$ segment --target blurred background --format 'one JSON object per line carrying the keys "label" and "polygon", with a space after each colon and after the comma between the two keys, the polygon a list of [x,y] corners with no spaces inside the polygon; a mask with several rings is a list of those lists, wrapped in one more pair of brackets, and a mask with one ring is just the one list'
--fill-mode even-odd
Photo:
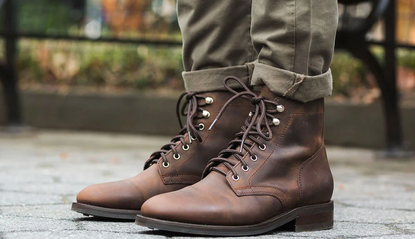
{"label": "blurred background", "polygon": [[[13,125],[61,129],[110,131],[132,133],[159,134],[171,135],[178,130],[174,117],[174,99],[184,89],[181,76],[182,69],[181,56],[181,35],[176,23],[175,0],[0,0],[0,59],[4,92],[11,81],[16,81],[18,102],[13,105],[7,97],[8,93],[2,93],[0,104],[0,125],[7,126]],[[339,7],[340,15],[339,31],[341,39],[333,61],[334,88],[333,97],[328,99],[326,127],[328,143],[339,145],[378,148],[415,148],[415,64],[415,0],[378,1],[344,0]],[[368,50],[378,64],[371,64],[367,57],[358,55],[361,49],[350,49],[357,45]],[[382,80],[390,106],[382,100]],[[7,109],[21,107],[19,111]],[[387,51],[394,53],[393,60]],[[159,112],[165,113],[162,119]],[[169,123],[164,118],[171,118]]]}
{"label": "blurred background", "polygon": [[[181,52],[181,35],[176,21],[175,0],[0,0],[0,238],[104,238],[171,237],[177,235],[161,234],[126,223],[107,222],[82,216],[69,210],[79,191],[87,185],[126,178],[139,173],[149,155],[171,139],[180,130],[175,111],[177,98],[183,90]],[[415,144],[415,0],[338,0],[340,4],[335,56],[333,61],[334,95],[326,98],[325,129],[325,140],[334,177],[335,230],[305,234],[278,233],[277,237],[334,238],[415,238]]]}

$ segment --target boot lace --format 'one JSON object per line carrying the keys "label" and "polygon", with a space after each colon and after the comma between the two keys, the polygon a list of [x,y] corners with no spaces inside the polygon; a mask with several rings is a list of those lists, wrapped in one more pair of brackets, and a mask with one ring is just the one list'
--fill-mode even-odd
{"label": "boot lace", "polygon": [[[268,100],[261,96],[258,96],[253,92],[239,79],[235,77],[228,77],[224,80],[224,84],[227,89],[235,95],[228,100],[220,111],[212,124],[209,128],[210,131],[216,122],[222,115],[231,102],[240,97],[251,101],[255,108],[249,115],[244,124],[241,131],[235,135],[237,138],[229,142],[228,148],[221,151],[218,157],[211,159],[208,163],[203,174],[203,178],[211,171],[216,171],[226,176],[227,173],[217,167],[221,163],[232,172],[232,177],[234,180],[238,180],[239,176],[233,167],[239,162],[241,162],[243,171],[248,171],[249,168],[246,162],[243,158],[246,152],[248,153],[252,161],[257,161],[258,157],[251,149],[253,145],[258,145],[260,150],[266,150],[266,145],[261,142],[261,138],[264,140],[269,141],[274,137],[271,128],[281,123],[273,115],[283,111],[283,106],[274,101]],[[244,90],[240,92],[235,91],[229,86],[229,82],[233,80],[241,85]],[[233,155],[236,161],[229,158]]]}
{"label": "boot lace", "polygon": [[[176,107],[176,115],[181,129],[178,135],[173,137],[170,143],[166,144],[159,150],[152,153],[149,158],[146,162],[144,168],[145,169],[156,163],[159,159],[163,159],[163,166],[168,167],[169,163],[166,154],[171,151],[173,151],[173,156],[177,161],[180,156],[176,150],[176,146],[181,142],[184,150],[188,150],[193,141],[203,142],[198,131],[203,129],[204,126],[202,124],[196,125],[194,124],[197,119],[206,118],[200,112],[205,112],[202,107],[212,103],[206,100],[208,97],[201,96],[193,92],[183,92],[180,96],[177,102]],[[186,123],[184,127],[180,116],[186,116]],[[189,145],[185,142],[184,138],[187,134],[189,137]],[[205,99],[205,103],[197,103],[201,99]],[[184,98],[185,100],[184,104],[180,107],[181,103]]]}

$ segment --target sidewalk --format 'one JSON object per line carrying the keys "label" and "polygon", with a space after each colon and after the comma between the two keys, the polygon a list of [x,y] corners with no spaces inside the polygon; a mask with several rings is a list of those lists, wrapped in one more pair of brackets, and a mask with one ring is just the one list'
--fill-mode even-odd
{"label": "sidewalk", "polygon": [[[98,221],[70,211],[70,205],[80,190],[89,184],[122,179],[135,175],[142,170],[143,164],[151,152],[169,141],[169,138],[107,134],[41,131],[24,135],[13,135],[0,133],[0,238],[172,238],[183,238],[183,235],[171,234],[136,226],[134,223]],[[328,147],[328,153],[335,180],[335,225],[333,230],[301,233],[277,232],[254,238],[415,238],[415,160],[396,162],[388,160],[375,160],[374,152],[369,150],[351,149]]]}

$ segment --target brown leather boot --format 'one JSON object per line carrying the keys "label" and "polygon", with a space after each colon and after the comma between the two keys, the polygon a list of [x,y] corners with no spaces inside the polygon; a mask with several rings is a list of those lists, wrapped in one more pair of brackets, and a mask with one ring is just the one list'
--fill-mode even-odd
{"label": "brown leather boot", "polygon": [[201,93],[184,93],[180,98],[177,105],[177,112],[180,116],[180,101],[184,98],[186,102],[181,109],[181,113],[187,117],[187,123],[178,136],[174,137],[171,142],[163,146],[160,150],[153,153],[145,164],[144,171],[134,177],[125,180],[88,186],[77,195],[77,202],[72,204],[72,210],[87,215],[108,218],[134,220],[136,215],[140,213],[140,208],[146,200],[156,195],[177,190],[197,182],[201,180],[203,171],[210,159],[218,154],[222,150],[241,128],[243,120],[252,108],[250,103],[242,99],[232,104],[214,129],[210,132],[207,128],[213,121],[221,109],[233,94],[225,91]]}
{"label": "brown leather boot", "polygon": [[211,159],[204,173],[204,179],[193,185],[178,191],[156,196],[146,201],[142,207],[142,215],[137,215],[136,224],[163,230],[202,235],[236,236],[253,235],[268,232],[287,224],[297,231],[328,229],[333,226],[333,204],[331,200],[333,189],[333,180],[327,159],[323,136],[324,99],[320,99],[307,103],[302,103],[275,95],[265,86],[259,97],[246,89],[245,97],[249,96],[255,108],[246,121],[242,131],[237,134],[237,138],[231,141],[229,147],[221,152],[219,157]]}

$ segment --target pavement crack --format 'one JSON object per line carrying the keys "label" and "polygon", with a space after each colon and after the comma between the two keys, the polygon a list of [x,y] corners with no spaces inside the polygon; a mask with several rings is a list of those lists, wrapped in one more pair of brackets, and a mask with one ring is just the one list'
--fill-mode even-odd
{"label": "pavement crack", "polygon": [[84,226],[83,225],[80,221],[73,221],[77,230],[85,230]]}
{"label": "pavement crack", "polygon": [[411,231],[411,230],[400,228],[395,225],[397,224],[392,223],[394,224],[390,223],[392,224],[385,224],[385,226],[389,228],[389,229],[397,232],[403,234],[407,235],[411,235],[414,233],[412,232]]}

